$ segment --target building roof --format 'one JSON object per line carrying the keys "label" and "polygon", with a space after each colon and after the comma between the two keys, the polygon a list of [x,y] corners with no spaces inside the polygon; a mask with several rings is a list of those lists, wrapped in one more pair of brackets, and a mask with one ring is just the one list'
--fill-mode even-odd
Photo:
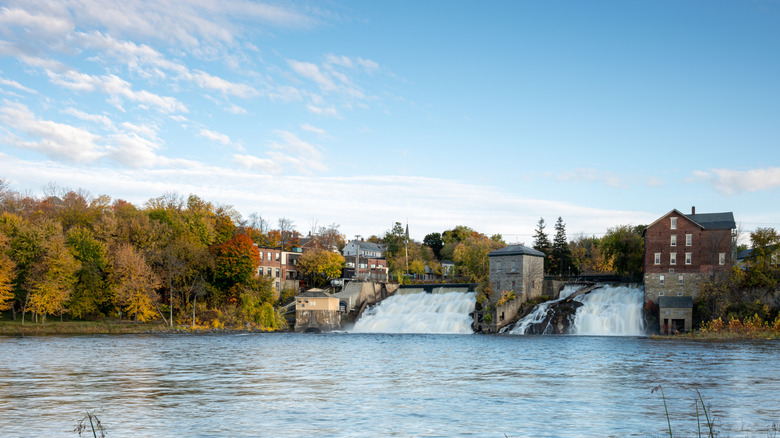
{"label": "building roof", "polygon": [[736,223],[732,212],[709,213],[697,214],[686,214],[676,209],[674,209],[659,218],[644,229],[642,232],[643,236],[649,228],[668,216],[673,213],[686,218],[692,221],[701,227],[706,230],[727,229],[736,229]]}
{"label": "building roof", "polygon": [[686,217],[699,224],[706,229],[733,229],[737,227],[732,212],[722,212],[720,213],[710,213],[686,215]]}
{"label": "building roof", "polygon": [[658,302],[659,308],[693,308],[692,297],[688,296],[662,296],[658,298]]}
{"label": "building roof", "polygon": [[381,244],[377,244],[372,242],[362,241],[352,241],[357,243],[359,248],[362,250],[366,250],[373,251],[383,252],[385,247],[385,245]]}
{"label": "building roof", "polygon": [[322,289],[313,288],[306,291],[296,296],[301,297],[309,297],[328,298],[332,296],[326,292]]}
{"label": "building roof", "polygon": [[520,255],[525,255],[541,257],[545,257],[545,254],[541,252],[531,248],[521,245],[510,245],[503,248],[493,251],[488,254],[489,257],[501,256]]}

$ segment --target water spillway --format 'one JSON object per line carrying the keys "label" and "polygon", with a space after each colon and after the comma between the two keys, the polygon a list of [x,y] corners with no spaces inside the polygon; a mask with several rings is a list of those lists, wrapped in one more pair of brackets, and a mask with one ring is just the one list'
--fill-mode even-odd
{"label": "water spillway", "polygon": [[417,293],[391,296],[372,308],[366,310],[350,331],[354,333],[420,333],[443,334],[469,334],[474,333],[471,326],[473,321],[472,315],[476,301],[474,293],[449,292],[445,293]]}
{"label": "water spillway", "polygon": [[504,332],[510,334],[560,334],[622,336],[642,336],[646,330],[642,312],[644,296],[642,287],[609,285],[600,287],[589,292],[569,298],[578,291],[568,286],[562,291],[559,299],[539,304],[530,313]]}

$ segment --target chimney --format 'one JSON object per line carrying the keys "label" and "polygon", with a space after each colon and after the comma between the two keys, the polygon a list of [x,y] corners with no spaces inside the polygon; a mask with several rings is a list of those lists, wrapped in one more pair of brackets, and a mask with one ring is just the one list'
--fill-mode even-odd
{"label": "chimney", "polygon": [[690,214],[695,215],[696,213],[696,211],[695,206],[692,206],[692,210],[691,208],[692,213]]}

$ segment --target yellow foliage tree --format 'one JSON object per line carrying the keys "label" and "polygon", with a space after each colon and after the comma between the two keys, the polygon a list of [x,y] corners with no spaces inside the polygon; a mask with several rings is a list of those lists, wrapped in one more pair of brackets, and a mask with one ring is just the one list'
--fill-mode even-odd
{"label": "yellow foliage tree", "polygon": [[35,313],[42,315],[41,323],[45,322],[45,316],[63,312],[65,304],[70,297],[76,278],[76,273],[80,267],[80,262],[75,259],[66,245],[62,233],[53,234],[45,244],[43,250],[43,257],[35,264],[30,297],[30,309]]}
{"label": "yellow foliage tree", "polygon": [[12,259],[7,255],[8,239],[4,233],[0,232],[0,311],[6,310],[12,307],[14,295],[12,289],[12,282],[15,277],[16,266]]}
{"label": "yellow foliage tree", "polygon": [[298,265],[301,272],[307,275],[312,275],[315,280],[315,285],[320,284],[330,278],[340,277],[341,271],[345,264],[344,257],[340,254],[322,249],[315,249],[302,254],[298,261]]}
{"label": "yellow foliage tree", "polygon": [[155,290],[159,285],[159,281],[143,256],[139,253],[129,244],[123,244],[118,247],[114,255],[114,268],[112,278],[116,288],[115,295],[118,305],[129,314],[134,315],[135,321],[146,321],[154,315],[155,306],[158,300]]}

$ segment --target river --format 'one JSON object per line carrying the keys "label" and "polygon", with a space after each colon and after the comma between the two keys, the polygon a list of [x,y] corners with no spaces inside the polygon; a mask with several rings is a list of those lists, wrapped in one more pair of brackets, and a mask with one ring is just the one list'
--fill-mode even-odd
{"label": "river", "polygon": [[421,436],[441,437],[606,436],[668,436],[663,399],[650,389],[663,384],[675,436],[693,436],[696,431],[695,388],[710,406],[721,436],[770,436],[780,417],[780,343],[774,341],[702,342],[634,337],[373,334],[334,333],[326,334],[273,334],[61,336],[39,337],[0,337],[0,437],[76,437],[73,428],[86,411],[95,412],[107,429],[107,437],[312,437]]}

